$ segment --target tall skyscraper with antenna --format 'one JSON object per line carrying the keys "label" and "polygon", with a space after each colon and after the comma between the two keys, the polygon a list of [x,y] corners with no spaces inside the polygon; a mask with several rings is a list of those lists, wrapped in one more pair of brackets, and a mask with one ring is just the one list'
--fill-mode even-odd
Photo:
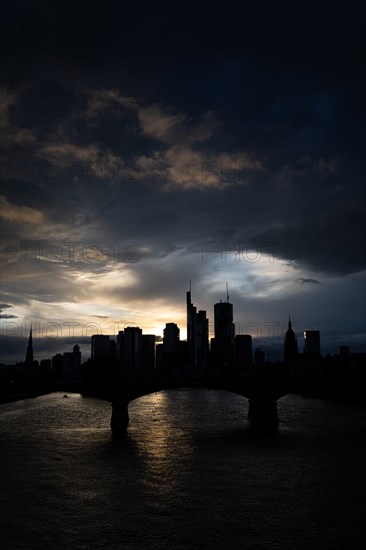
{"label": "tall skyscraper with antenna", "polygon": [[233,321],[233,306],[229,301],[228,286],[226,282],[226,302],[221,302],[214,304],[214,329],[215,335],[213,340],[212,338],[212,348],[214,365],[217,371],[225,371],[233,369],[235,364],[235,327]]}
{"label": "tall skyscraper with antenna", "polygon": [[191,300],[191,282],[190,280],[189,290],[186,295],[187,317],[187,332],[188,354],[188,363],[189,367],[194,368],[197,366],[197,355],[196,332],[196,322],[197,308],[193,304]]}

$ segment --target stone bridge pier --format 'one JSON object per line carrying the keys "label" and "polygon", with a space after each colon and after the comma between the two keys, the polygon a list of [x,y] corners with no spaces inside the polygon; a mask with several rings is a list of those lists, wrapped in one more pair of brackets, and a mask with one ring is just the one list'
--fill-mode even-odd
{"label": "stone bridge pier", "polygon": [[113,431],[125,431],[129,423],[129,419],[128,408],[129,399],[128,384],[122,381],[122,383],[116,384],[113,390],[112,397],[112,409],[110,425]]}
{"label": "stone bridge pier", "polygon": [[[239,394],[249,399],[248,419],[253,425],[260,427],[276,427],[279,423],[277,405],[277,401],[284,393],[277,392],[267,386],[262,387],[258,386],[249,388],[233,388],[222,384],[216,386],[216,389],[222,389]],[[188,384],[182,385],[177,384],[167,385],[158,383],[154,384],[128,385],[125,381],[115,385],[112,395],[112,412],[110,425],[113,430],[118,431],[125,431],[129,423],[128,405],[130,400],[157,391],[179,387],[184,387]]]}
{"label": "stone bridge pier", "polygon": [[272,398],[256,397],[250,397],[249,401],[248,420],[254,424],[259,425],[265,427],[273,427],[279,424],[278,412],[277,407],[277,400]]}

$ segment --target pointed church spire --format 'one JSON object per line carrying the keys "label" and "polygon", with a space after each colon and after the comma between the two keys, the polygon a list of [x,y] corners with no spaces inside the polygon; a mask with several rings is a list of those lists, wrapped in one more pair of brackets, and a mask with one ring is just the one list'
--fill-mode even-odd
{"label": "pointed church spire", "polygon": [[26,355],[26,360],[25,360],[27,364],[33,363],[33,352],[32,333],[32,325],[31,325],[28,343]]}
{"label": "pointed church spire", "polygon": [[284,340],[284,363],[288,365],[293,364],[297,361],[298,355],[297,338],[295,332],[293,331],[290,317],[289,315],[288,325],[288,329],[285,335]]}

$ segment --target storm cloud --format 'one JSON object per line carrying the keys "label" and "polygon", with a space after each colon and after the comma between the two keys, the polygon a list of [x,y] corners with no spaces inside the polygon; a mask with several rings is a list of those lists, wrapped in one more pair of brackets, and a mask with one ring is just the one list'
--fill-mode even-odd
{"label": "storm cloud", "polygon": [[1,56],[4,68],[0,96],[1,153],[2,299],[13,309],[3,312],[3,335],[16,337],[16,323],[78,323],[80,328],[98,318],[104,334],[115,332],[118,323],[136,322],[147,332],[161,333],[166,322],[177,322],[185,335],[184,293],[192,279],[194,301],[212,317],[213,304],[223,297],[227,280],[237,322],[244,326],[274,322],[279,337],[290,313],[301,329],[336,324],[337,333],[359,338],[365,331],[364,293],[365,255],[365,205],[362,133],[364,83],[361,60],[364,8],[360,2],[352,2],[346,9],[330,2],[271,5],[229,1],[223,5],[201,2],[191,12],[182,4],[178,17],[167,2],[127,4],[107,1],[102,10],[88,6],[87,10],[68,2],[40,5],[18,1],[4,8]]}

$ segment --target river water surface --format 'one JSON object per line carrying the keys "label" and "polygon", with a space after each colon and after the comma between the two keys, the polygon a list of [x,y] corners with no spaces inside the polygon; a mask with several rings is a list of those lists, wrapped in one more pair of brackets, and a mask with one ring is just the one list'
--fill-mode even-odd
{"label": "river water surface", "polygon": [[160,548],[219,548],[317,550],[348,550],[366,548],[365,525],[366,407],[287,395],[279,401],[280,426],[274,433],[259,433],[252,430],[247,420],[248,402],[242,397],[222,391],[208,390],[169,390],[146,396],[129,404],[130,424],[125,435],[117,439],[112,437],[109,425],[111,406],[107,402],[74,394],[65,399],[61,393],[0,405],[0,445],[1,549],[102,548],[111,549]]}

